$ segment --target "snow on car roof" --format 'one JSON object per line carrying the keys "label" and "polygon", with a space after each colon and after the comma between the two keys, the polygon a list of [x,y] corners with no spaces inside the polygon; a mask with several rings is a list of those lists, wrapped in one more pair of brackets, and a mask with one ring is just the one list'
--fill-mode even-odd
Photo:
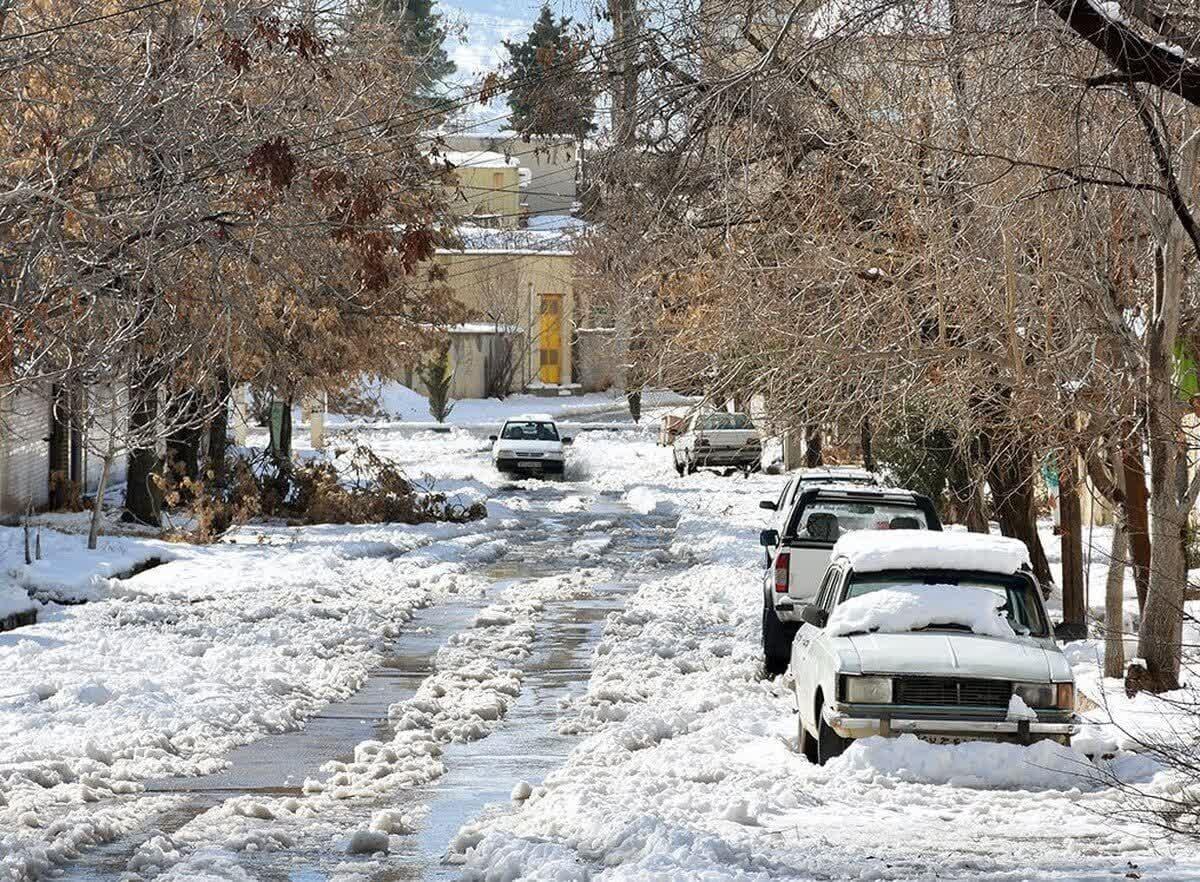
{"label": "snow on car roof", "polygon": [[554,423],[554,418],[550,414],[542,413],[535,413],[531,414],[523,414],[510,417],[505,421],[509,422],[547,422]]}
{"label": "snow on car roof", "polygon": [[832,553],[834,557],[846,557],[856,572],[874,572],[886,570],[928,569],[971,570],[1010,574],[1030,565],[1028,550],[1021,540],[964,532],[910,531],[872,531],[853,531],[838,539]]}
{"label": "snow on car roof", "polygon": [[799,472],[801,480],[817,480],[824,477],[844,478],[858,477],[872,479],[876,477],[874,473],[862,468],[850,466],[806,468]]}

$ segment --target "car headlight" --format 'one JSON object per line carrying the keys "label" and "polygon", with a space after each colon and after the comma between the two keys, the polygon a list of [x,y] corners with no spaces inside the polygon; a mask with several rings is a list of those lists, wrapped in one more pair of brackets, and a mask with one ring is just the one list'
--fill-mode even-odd
{"label": "car headlight", "polygon": [[1051,708],[1056,706],[1057,693],[1056,684],[1048,683],[1014,683],[1014,693],[1020,697],[1029,708]]}
{"label": "car headlight", "polygon": [[892,704],[893,688],[893,680],[889,677],[861,676],[848,676],[843,678],[843,695],[845,700],[850,703],[877,704]]}
{"label": "car headlight", "polygon": [[1073,711],[1075,708],[1075,687],[1073,682],[1056,683],[1056,699],[1055,706],[1060,709]]}

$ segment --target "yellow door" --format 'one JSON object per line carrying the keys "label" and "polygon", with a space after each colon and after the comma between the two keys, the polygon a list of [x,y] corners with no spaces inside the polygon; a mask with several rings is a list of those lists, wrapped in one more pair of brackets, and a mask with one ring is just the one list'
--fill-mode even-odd
{"label": "yellow door", "polygon": [[539,313],[539,375],[542,382],[548,384],[559,384],[561,380],[561,350],[562,306],[563,294],[541,294]]}

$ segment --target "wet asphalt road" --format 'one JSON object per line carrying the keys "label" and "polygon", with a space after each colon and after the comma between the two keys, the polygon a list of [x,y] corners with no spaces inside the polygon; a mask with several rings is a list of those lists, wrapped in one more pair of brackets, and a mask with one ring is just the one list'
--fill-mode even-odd
{"label": "wet asphalt road", "polygon": [[[669,542],[675,518],[635,513],[617,501],[595,496],[583,512],[554,512],[552,505],[568,495],[591,496],[587,484],[533,482],[503,489],[497,501],[516,494],[529,501],[527,528],[510,535],[508,553],[485,569],[492,582],[485,599],[459,599],[419,611],[387,648],[383,661],[357,695],[326,708],[299,731],[270,736],[230,752],[225,771],[200,778],[179,778],[148,782],[145,798],[161,798],[167,805],[140,832],[92,850],[67,867],[60,878],[72,880],[115,880],[154,877],[131,875],[130,858],[152,837],[169,836],[229,799],[244,796],[298,796],[305,777],[322,777],[320,766],[333,759],[349,760],[356,744],[368,739],[390,740],[388,706],[412,696],[434,667],[434,655],[450,636],[469,626],[477,612],[509,585],[527,579],[601,568],[614,577],[593,587],[587,599],[548,601],[537,625],[532,655],[520,662],[505,659],[503,666],[523,669],[522,691],[499,728],[481,740],[447,745],[442,758],[447,772],[432,783],[381,799],[346,800],[338,804],[334,821],[344,832],[366,824],[374,811],[384,808],[418,812],[418,828],[384,859],[351,856],[320,837],[301,836],[296,842],[263,851],[239,851],[236,862],[254,879],[322,882],[353,869],[372,881],[459,879],[458,867],[446,861],[447,845],[462,825],[490,812],[512,811],[509,795],[518,781],[537,783],[562,762],[579,738],[557,732],[563,701],[585,690],[592,656],[608,614],[620,609],[654,554]],[[571,543],[595,523],[612,545],[586,557],[571,551]]]}

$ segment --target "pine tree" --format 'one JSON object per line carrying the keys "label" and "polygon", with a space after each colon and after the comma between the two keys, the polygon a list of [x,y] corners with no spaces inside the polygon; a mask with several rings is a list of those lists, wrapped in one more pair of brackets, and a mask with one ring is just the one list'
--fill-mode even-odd
{"label": "pine tree", "polygon": [[435,10],[436,0],[377,0],[384,15],[393,22],[409,55],[417,60],[420,71],[420,90],[428,96],[432,96],[437,85],[456,70],[456,65],[448,56],[444,44],[447,33],[443,15]]}
{"label": "pine tree", "polygon": [[508,103],[512,111],[512,125],[515,130],[528,135],[570,135],[580,140],[595,128],[593,121],[594,99],[590,85],[580,76],[579,61],[582,45],[570,35],[571,18],[563,16],[556,21],[548,5],[543,5],[538,19],[523,42],[504,41],[503,45],[509,54],[513,77],[517,84],[509,93]]}

